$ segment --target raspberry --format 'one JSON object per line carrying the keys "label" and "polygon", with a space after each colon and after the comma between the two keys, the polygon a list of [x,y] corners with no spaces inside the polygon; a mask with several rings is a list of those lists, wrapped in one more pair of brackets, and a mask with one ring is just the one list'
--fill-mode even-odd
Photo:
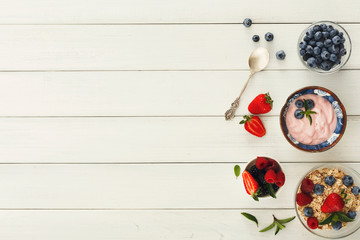
{"label": "raspberry", "polygon": [[266,158],[262,157],[257,157],[256,163],[255,164],[258,169],[264,169],[268,164],[268,160]]}
{"label": "raspberry", "polygon": [[280,167],[279,168],[279,164],[275,161],[276,160],[270,159],[268,160],[268,164],[266,168],[265,169],[266,171],[270,169],[273,169],[274,171],[278,171]]}
{"label": "raspberry", "polygon": [[304,178],[304,180],[302,182],[301,187],[301,191],[304,193],[309,193],[313,190],[314,186],[314,183],[308,178]]}
{"label": "raspberry", "polygon": [[310,196],[304,193],[298,193],[296,197],[296,201],[299,206],[304,206],[310,203],[311,203],[312,199]]}
{"label": "raspberry", "polygon": [[314,217],[309,217],[307,221],[307,226],[308,224],[309,228],[314,229],[318,228],[318,220]]}
{"label": "raspberry", "polygon": [[279,171],[276,176],[275,184],[279,187],[282,187],[284,185],[285,181],[285,176],[283,172],[281,171]]}
{"label": "raspberry", "polygon": [[267,171],[265,175],[265,181],[269,183],[274,183],[276,179],[276,174],[274,170],[272,169],[271,169]]}

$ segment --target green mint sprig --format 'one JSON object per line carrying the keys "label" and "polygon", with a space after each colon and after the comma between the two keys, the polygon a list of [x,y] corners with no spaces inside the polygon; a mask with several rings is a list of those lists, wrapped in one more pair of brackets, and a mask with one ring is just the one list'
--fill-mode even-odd
{"label": "green mint sprig", "polygon": [[305,110],[306,111],[301,111],[300,113],[305,115],[308,119],[310,123],[311,126],[312,124],[312,119],[311,114],[318,114],[314,111],[311,111],[309,108],[309,106],[306,100],[304,99],[303,99]]}
{"label": "green mint sprig", "polygon": [[255,216],[252,215],[248,213],[244,212],[241,213],[241,214],[248,219],[256,223],[257,227],[258,226],[258,222]]}
{"label": "green mint sprig", "polygon": [[275,235],[277,235],[279,231],[285,228],[285,226],[284,224],[289,222],[293,220],[296,217],[294,216],[289,218],[283,219],[277,219],[273,214],[273,219],[274,219],[272,223],[268,226],[258,232],[265,232],[270,230],[276,226]]}

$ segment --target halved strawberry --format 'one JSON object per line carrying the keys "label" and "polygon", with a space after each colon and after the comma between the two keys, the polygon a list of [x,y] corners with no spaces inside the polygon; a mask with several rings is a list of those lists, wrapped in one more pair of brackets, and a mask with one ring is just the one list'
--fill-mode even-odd
{"label": "halved strawberry", "polygon": [[271,98],[269,93],[264,93],[266,94],[260,94],[249,104],[248,109],[252,114],[262,114],[270,112],[272,108],[273,102],[273,101]]}
{"label": "halved strawberry", "polygon": [[245,124],[244,126],[247,131],[252,134],[258,137],[261,137],[265,135],[266,133],[265,127],[259,117],[255,116],[250,116],[244,115],[243,118],[244,118],[241,122],[240,120],[240,124]]}
{"label": "halved strawberry", "polygon": [[325,213],[330,213],[340,211],[342,210],[345,204],[344,203],[343,199],[339,194],[335,193],[331,193],[326,199],[324,202],[324,203],[321,208],[321,211]]}
{"label": "halved strawberry", "polygon": [[258,183],[252,176],[249,172],[245,170],[242,174],[243,181],[245,188],[246,192],[254,198],[254,200],[258,201],[259,200],[258,197],[259,184]]}

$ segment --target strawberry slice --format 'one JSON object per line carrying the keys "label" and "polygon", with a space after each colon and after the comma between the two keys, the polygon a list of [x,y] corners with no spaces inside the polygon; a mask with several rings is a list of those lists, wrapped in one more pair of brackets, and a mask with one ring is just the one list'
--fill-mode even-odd
{"label": "strawberry slice", "polygon": [[258,137],[263,137],[266,133],[265,127],[259,117],[255,116],[250,116],[244,115],[243,118],[244,118],[241,122],[240,120],[240,124],[245,124],[244,126],[247,131],[252,134]]}
{"label": "strawberry slice", "polygon": [[273,101],[271,98],[269,93],[264,93],[266,94],[260,94],[249,104],[248,109],[252,114],[262,114],[270,112],[272,108],[273,102]]}
{"label": "strawberry slice", "polygon": [[242,174],[243,181],[245,188],[246,192],[253,197],[254,200],[259,201],[258,197],[258,193],[259,185],[258,183],[252,176],[249,172],[245,170]]}
{"label": "strawberry slice", "polygon": [[326,199],[324,202],[324,203],[321,208],[321,211],[325,213],[330,213],[340,211],[342,210],[345,204],[342,198],[339,194],[335,193],[331,193]]}

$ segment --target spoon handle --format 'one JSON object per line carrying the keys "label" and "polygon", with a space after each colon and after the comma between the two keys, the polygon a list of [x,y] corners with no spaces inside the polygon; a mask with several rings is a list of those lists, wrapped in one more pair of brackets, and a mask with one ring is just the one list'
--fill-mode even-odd
{"label": "spoon handle", "polygon": [[225,113],[225,118],[226,120],[230,120],[234,118],[235,117],[235,113],[238,107],[239,107],[240,99],[247,86],[249,82],[249,81],[254,74],[255,73],[251,72],[248,79],[242,89],[239,95],[234,101],[231,105],[230,109],[228,109]]}

